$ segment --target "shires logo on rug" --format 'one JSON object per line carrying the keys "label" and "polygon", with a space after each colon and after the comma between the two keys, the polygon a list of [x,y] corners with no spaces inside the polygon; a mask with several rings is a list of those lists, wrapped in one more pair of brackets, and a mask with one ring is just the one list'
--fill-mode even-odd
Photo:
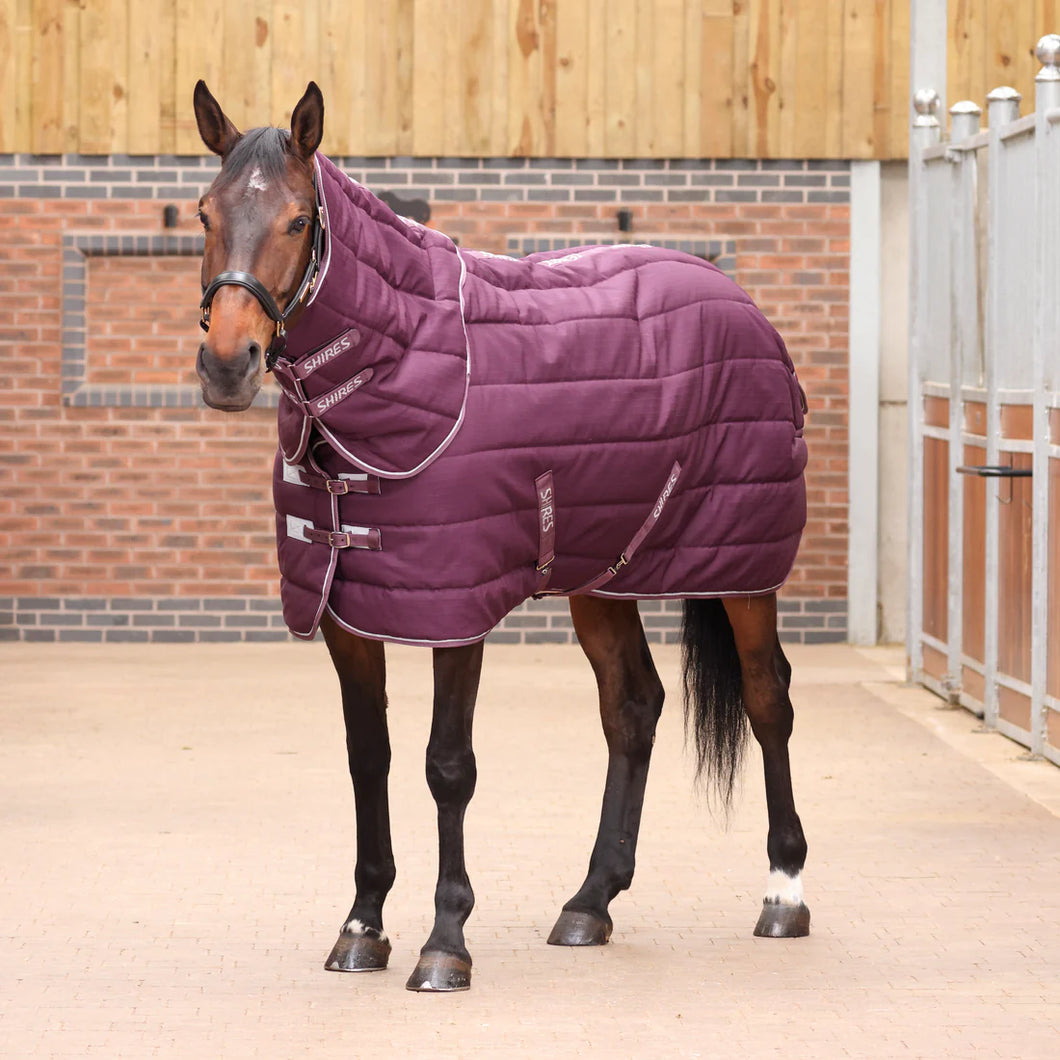
{"label": "shires logo on rug", "polygon": [[300,374],[303,379],[319,368],[347,350],[351,349],[360,339],[359,333],[354,329],[349,329],[327,346],[311,355],[299,366]]}

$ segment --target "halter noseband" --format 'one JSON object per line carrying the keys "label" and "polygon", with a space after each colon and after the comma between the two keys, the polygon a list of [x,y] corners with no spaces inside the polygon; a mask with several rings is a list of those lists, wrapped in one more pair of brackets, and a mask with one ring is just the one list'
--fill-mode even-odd
{"label": "halter noseband", "polygon": [[276,301],[259,279],[249,272],[234,270],[224,271],[216,275],[203,289],[203,295],[200,305],[201,313],[200,326],[203,331],[209,332],[211,304],[216,293],[223,286],[231,285],[243,287],[255,296],[265,313],[275,324],[275,334],[265,353],[265,365],[267,371],[271,370],[286,348],[286,321],[312,291],[316,281],[323,250],[324,231],[323,206],[318,203],[314,216],[311,255],[298,290],[285,309],[281,311]]}

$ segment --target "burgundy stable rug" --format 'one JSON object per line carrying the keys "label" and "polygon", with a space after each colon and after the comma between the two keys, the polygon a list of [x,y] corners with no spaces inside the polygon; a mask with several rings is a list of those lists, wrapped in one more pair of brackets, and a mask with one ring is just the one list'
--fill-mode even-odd
{"label": "burgundy stable rug", "polygon": [[515,259],[460,249],[444,235],[400,217],[320,155],[316,180],[327,244],[311,300],[275,370],[282,391],[274,485],[284,616],[293,634],[312,637],[325,607],[344,627],[371,638],[449,646],[481,640],[511,609],[535,593],[584,593],[623,598],[719,596],[766,593],[778,589],[791,571],[805,519],[803,419],[799,386],[782,340],[744,291],[710,263],[675,251],[632,245],[581,248]]}

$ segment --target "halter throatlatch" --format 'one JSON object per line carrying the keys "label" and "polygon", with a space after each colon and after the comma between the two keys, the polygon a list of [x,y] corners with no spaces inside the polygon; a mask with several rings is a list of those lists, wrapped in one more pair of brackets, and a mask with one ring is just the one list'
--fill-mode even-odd
{"label": "halter throatlatch", "polygon": [[285,309],[281,311],[275,299],[257,277],[245,271],[231,270],[218,273],[203,289],[203,295],[200,305],[201,313],[200,326],[203,331],[209,332],[211,304],[216,293],[221,287],[230,285],[243,287],[255,296],[265,313],[275,323],[275,334],[265,353],[265,368],[269,372],[286,349],[286,322],[290,316],[304,301],[312,291],[316,280],[322,255],[324,234],[323,207],[318,203],[314,218],[311,255],[301,282],[297,291]]}

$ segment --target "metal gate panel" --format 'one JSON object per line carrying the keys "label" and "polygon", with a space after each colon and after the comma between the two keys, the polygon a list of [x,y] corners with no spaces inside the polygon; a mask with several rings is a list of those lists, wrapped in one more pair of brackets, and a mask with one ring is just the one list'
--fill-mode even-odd
{"label": "metal gate panel", "polygon": [[919,90],[910,153],[911,238],[910,387],[910,591],[908,647],[910,676],[980,714],[990,724],[1060,764],[1060,260],[1060,35],[1041,39],[1034,114],[1019,117],[1019,93],[1004,87],[989,94],[988,130],[979,132],[980,108],[966,100],[951,108],[951,138],[940,143],[936,93]]}
{"label": "metal gate panel", "polygon": [[[1034,253],[1029,253],[1027,233],[1034,231],[1035,199],[1037,177],[1035,119],[1034,114],[1000,125],[995,156],[996,185],[992,190],[996,204],[996,267],[991,278],[996,287],[998,331],[992,354],[992,386],[997,423],[995,461],[1001,467],[1026,470],[1032,434],[1036,284],[1028,281]],[[990,619],[995,625],[996,654],[988,719],[1024,744],[1030,744],[1031,689],[1031,516],[1034,495],[1027,478],[998,478],[993,487],[992,519],[996,525],[996,593]]]}

